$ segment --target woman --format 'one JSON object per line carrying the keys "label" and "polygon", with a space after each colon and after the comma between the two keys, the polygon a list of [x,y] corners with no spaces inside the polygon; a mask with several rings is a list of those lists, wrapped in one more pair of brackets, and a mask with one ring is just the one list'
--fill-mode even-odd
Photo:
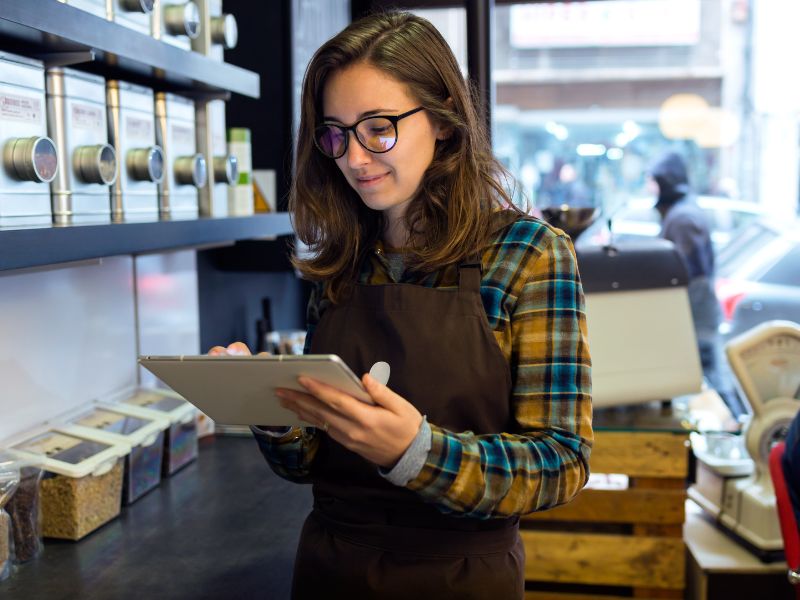
{"label": "woman", "polygon": [[[375,403],[371,406],[316,381],[300,379],[307,393],[279,390],[283,405],[316,428],[252,428],[265,458],[282,478],[313,484],[314,509],[304,525],[296,559],[293,587],[294,598],[523,598],[524,551],[518,533],[519,515],[567,502],[587,480],[591,440],[590,367],[582,293],[571,243],[565,234],[513,209],[467,87],[450,48],[431,23],[410,14],[390,13],[362,18],[320,48],[310,62],[304,81],[296,176],[290,202],[298,237],[311,248],[311,256],[294,261],[299,271],[318,284],[310,302],[307,352],[339,354],[355,373],[366,373],[375,363],[387,362],[391,371],[389,384],[366,374],[362,382]],[[241,343],[211,352],[247,352]]]}

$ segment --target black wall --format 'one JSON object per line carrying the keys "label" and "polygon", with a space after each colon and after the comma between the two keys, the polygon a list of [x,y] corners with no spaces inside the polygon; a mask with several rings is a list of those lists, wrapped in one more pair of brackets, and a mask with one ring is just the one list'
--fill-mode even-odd
{"label": "black wall", "polygon": [[[236,16],[239,32],[238,47],[225,53],[225,61],[260,74],[260,99],[233,95],[227,104],[226,117],[228,127],[244,126],[251,130],[253,169],[275,169],[279,210],[285,210],[292,170],[292,143],[291,0],[224,0],[224,10]],[[273,324],[276,329],[304,329],[307,288],[295,276],[288,259],[291,239],[282,238],[276,241],[253,241],[241,242],[229,247],[199,251],[197,260],[200,316],[201,348],[206,352],[212,345],[224,345],[240,339],[254,349],[256,320],[261,317],[261,299],[269,296],[272,302]]]}
{"label": "black wall", "polygon": [[277,189],[280,209],[284,211],[292,170],[292,92],[291,47],[291,0],[224,0],[224,11],[236,16],[239,32],[239,41],[237,47],[225,53],[225,61],[260,74],[261,89],[260,99],[253,99],[234,94],[227,105],[226,118],[228,127],[249,127],[252,133],[253,169],[275,169],[277,173]]}

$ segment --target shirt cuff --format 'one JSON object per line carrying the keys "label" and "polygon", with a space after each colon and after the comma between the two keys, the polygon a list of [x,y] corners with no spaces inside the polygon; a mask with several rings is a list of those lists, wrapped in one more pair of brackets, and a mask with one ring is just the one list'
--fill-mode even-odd
{"label": "shirt cuff", "polygon": [[423,416],[422,422],[414,439],[396,465],[390,470],[379,468],[379,474],[395,485],[403,487],[410,481],[416,478],[421,471],[427,459],[428,454],[431,448],[432,432],[426,416]]}
{"label": "shirt cuff", "polygon": [[277,438],[282,437],[291,431],[293,427],[289,426],[272,428],[267,428],[267,426],[260,426],[250,425],[251,430],[254,434],[265,435],[269,437]]}

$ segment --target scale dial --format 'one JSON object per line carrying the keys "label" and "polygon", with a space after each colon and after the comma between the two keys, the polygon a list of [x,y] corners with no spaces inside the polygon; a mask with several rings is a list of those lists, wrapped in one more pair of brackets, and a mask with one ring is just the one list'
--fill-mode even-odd
{"label": "scale dial", "polygon": [[770,451],[775,444],[785,440],[792,421],[800,408],[800,404],[797,400],[786,398],[778,398],[770,401],[765,410],[758,418],[753,418],[747,426],[745,433],[745,442],[748,453],[760,465],[768,465]]}
{"label": "scale dial", "polygon": [[756,417],[761,414],[769,402],[780,399],[792,399],[800,402],[800,325],[786,321],[771,321],[762,324],[736,338],[727,344],[726,351],[733,371]]}

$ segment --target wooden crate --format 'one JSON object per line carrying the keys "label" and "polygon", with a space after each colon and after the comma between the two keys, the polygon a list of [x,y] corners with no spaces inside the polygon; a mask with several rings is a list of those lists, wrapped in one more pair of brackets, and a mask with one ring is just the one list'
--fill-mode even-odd
{"label": "wooden crate", "polygon": [[570,504],[523,517],[521,533],[527,556],[526,564],[527,600],[609,600],[619,598],[684,598],[686,554],[681,532],[685,516],[686,483],[689,463],[688,434],[645,431],[597,431],[591,459],[592,473],[623,474],[629,477],[629,488],[620,490],[584,489]]}

